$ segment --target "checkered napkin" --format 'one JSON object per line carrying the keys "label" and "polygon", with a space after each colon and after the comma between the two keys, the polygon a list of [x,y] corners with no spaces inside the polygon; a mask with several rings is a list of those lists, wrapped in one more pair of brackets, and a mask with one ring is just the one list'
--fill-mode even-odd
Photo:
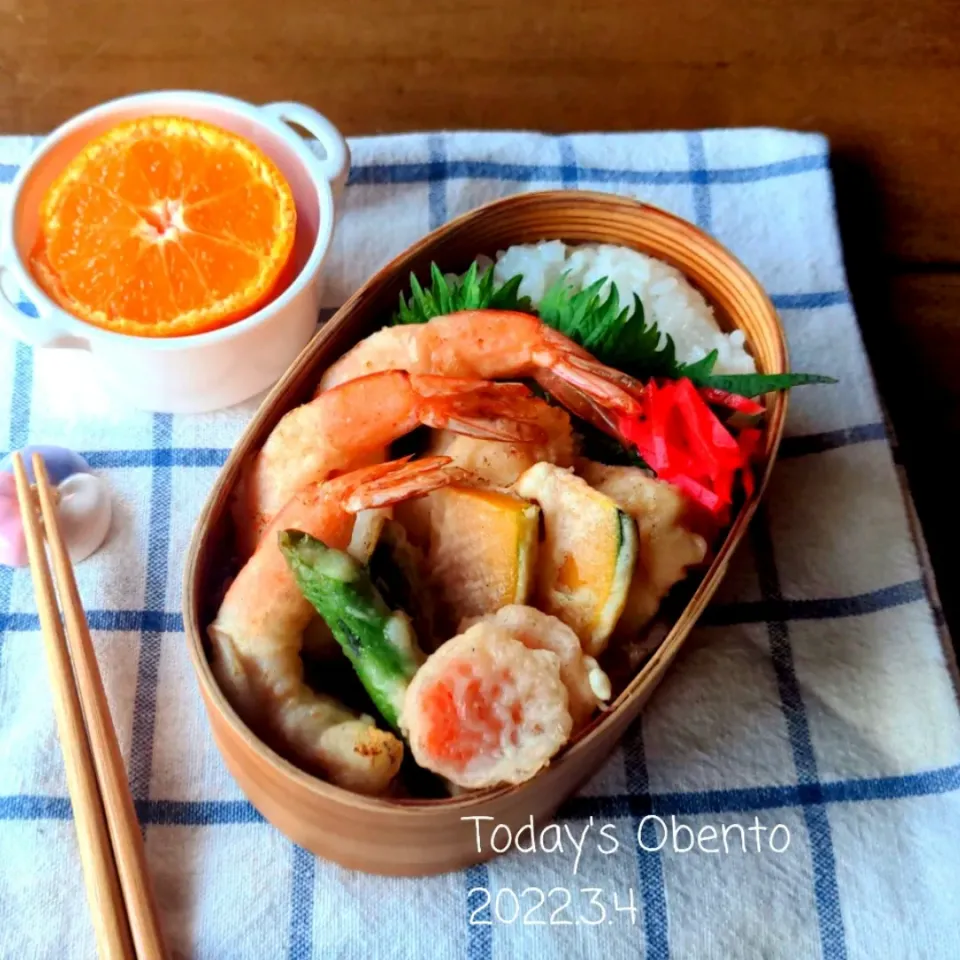
{"label": "checkered napkin", "polygon": [[[181,564],[198,508],[255,404],[196,417],[138,414],[111,402],[90,374],[84,353],[37,352],[0,339],[0,447],[59,441],[80,450],[114,488],[116,517],[108,544],[78,571],[142,823],[166,931],[177,955],[201,958],[635,958],[810,958],[872,960],[960,957],[960,721],[949,655],[923,553],[846,288],[824,138],[770,130],[551,137],[523,133],[418,135],[355,140],[353,167],[328,268],[327,307],[335,307],[383,263],[444,220],[496,197],[540,188],[597,189],[638,197],[689,218],[731,248],[767,287],[787,326],[794,368],[834,374],[840,385],[796,390],[787,435],[765,504],[716,599],[642,718],[599,774],[558,816],[562,849],[537,824],[537,852],[515,852],[466,872],[425,879],[386,879],[357,874],[311,857],[262,821],[230,779],[213,745],[189,663],[179,613]],[[94,952],[29,576],[0,568],[0,958],[90,958]],[[8,184],[33,141],[0,140],[0,183]]]}

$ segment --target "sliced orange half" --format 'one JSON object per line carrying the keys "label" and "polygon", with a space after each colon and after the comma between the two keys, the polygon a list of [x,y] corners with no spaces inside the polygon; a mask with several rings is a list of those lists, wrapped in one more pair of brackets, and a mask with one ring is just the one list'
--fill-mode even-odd
{"label": "sliced orange half", "polygon": [[224,129],[192,119],[158,116],[138,119],[116,126],[87,145],[52,184],[41,205],[39,237],[31,256],[31,270],[40,285],[59,305],[82,320],[119,333],[155,337],[183,336],[220,328],[251,314],[275,294],[291,258],[296,225],[296,210],[290,187],[274,163],[257,146]]}

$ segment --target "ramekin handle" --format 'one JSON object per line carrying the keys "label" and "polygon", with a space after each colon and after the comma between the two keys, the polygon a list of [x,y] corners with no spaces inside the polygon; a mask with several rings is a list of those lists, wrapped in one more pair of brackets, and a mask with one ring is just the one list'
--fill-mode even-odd
{"label": "ramekin handle", "polygon": [[321,176],[330,182],[335,195],[339,195],[345,185],[350,165],[350,153],[347,143],[334,125],[324,116],[312,108],[298,102],[277,102],[264,105],[261,109],[276,119],[301,126],[314,136],[324,151],[324,157],[315,157],[315,163]]}
{"label": "ramekin handle", "polygon": [[12,337],[32,347],[65,347],[89,349],[89,340],[72,335],[58,328],[51,318],[39,312],[37,316],[30,316],[23,312],[10,294],[11,285],[16,282],[12,272],[5,264],[0,263],[0,328]]}

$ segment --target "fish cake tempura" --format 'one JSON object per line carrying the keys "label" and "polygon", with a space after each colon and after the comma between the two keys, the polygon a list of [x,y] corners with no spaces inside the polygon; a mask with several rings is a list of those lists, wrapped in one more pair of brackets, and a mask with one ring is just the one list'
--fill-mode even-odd
{"label": "fish cake tempura", "polygon": [[524,782],[544,767],[569,738],[572,728],[568,692],[561,678],[559,657],[545,649],[529,649],[503,628],[492,623],[478,623],[440,647],[417,672],[407,690],[401,722],[416,762],[461,787],[480,788]]}
{"label": "fish cake tempura", "polygon": [[531,606],[510,604],[483,618],[470,621],[461,626],[466,627],[478,622],[495,624],[505,629],[528,648],[549,650],[558,656],[561,678],[568,692],[574,731],[586,724],[595,712],[611,695],[610,680],[594,658],[583,653],[579,639],[572,629],[556,617],[545,613]]}

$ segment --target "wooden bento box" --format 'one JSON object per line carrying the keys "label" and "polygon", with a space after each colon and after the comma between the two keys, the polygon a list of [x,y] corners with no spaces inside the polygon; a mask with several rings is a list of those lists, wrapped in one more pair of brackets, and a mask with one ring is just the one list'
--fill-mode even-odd
{"label": "wooden bento box", "polygon": [[224,550],[231,541],[229,502],[245,458],[258,449],[284,412],[308,399],[325,369],[362,338],[384,324],[413,271],[423,279],[433,260],[445,271],[461,271],[480,254],[491,255],[511,245],[551,239],[624,245],[668,262],[680,269],[710,302],[722,327],[743,330],[760,372],[779,373],[788,368],[784,335],[776,312],[759,284],[729,252],[691,224],[656,208],[609,194],[555,191],[517,195],[483,206],[435,230],[379,271],[327,323],[268,396],[227,459],[199,516],[185,566],[183,609],[186,637],[217,747],[243,792],[270,823],[303,848],[347,867],[380,874],[425,875],[458,869],[478,861],[474,823],[461,818],[486,815],[516,831],[531,816],[543,822],[602,764],[658,685],[720,582],[764,490],[782,434],[787,402],[785,393],[768,394],[765,436],[755,491],[738,512],[712,562],[658,648],[613,703],[563,749],[544,770],[522,785],[481,791],[443,799],[420,800],[373,798],[348,792],[300,770],[264,744],[238,716],[216,684],[208,659],[206,633],[225,566]]}

